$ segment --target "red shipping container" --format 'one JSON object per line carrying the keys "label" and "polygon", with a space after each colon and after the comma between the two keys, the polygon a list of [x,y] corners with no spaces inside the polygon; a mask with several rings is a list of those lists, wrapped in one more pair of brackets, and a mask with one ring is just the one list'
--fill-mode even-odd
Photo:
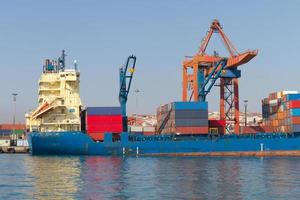
{"label": "red shipping container", "polygon": [[293,101],[289,101],[289,108],[291,109],[296,108],[300,108],[300,100],[295,100]]}
{"label": "red shipping container", "polygon": [[225,127],[226,125],[226,121],[224,120],[209,120],[209,127]]}
{"label": "red shipping container", "polygon": [[176,133],[187,134],[208,134],[208,127],[176,127]]}
{"label": "red shipping container", "polygon": [[117,124],[119,125],[88,125],[87,128],[87,132],[121,132],[123,131],[123,127],[122,124]]}
{"label": "red shipping container", "polygon": [[88,115],[87,118],[87,124],[122,124],[122,115],[116,115],[106,116],[102,116],[92,115],[94,116]]}
{"label": "red shipping container", "polygon": [[122,115],[92,115],[88,115],[86,119],[87,132],[89,133],[106,132],[122,132],[123,130],[123,120]]}
{"label": "red shipping container", "polygon": [[100,132],[96,133],[88,133],[89,136],[94,140],[99,141],[103,141],[104,139],[104,133],[98,133]]}

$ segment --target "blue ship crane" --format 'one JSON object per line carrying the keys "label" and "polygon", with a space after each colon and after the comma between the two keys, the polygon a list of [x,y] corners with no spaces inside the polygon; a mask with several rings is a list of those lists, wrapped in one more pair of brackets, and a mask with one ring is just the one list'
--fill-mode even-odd
{"label": "blue ship crane", "polygon": [[[220,78],[224,76],[225,72],[226,74],[228,70],[224,69],[227,67],[227,60],[226,58],[222,58],[222,59],[214,64],[214,66],[209,74],[205,77],[203,69],[198,71],[198,83],[199,87],[198,96],[199,101],[205,102],[207,94],[210,93],[210,92],[216,81]],[[193,91],[191,96],[192,98],[193,93]],[[191,102],[191,97],[190,100]]]}
{"label": "blue ship crane", "polygon": [[128,97],[128,93],[129,94],[133,76],[135,70],[136,58],[134,55],[132,55],[128,57],[126,63],[122,68],[121,66],[119,73],[120,81],[119,100],[122,112],[123,120],[123,130],[125,133],[128,129],[128,121],[126,111],[126,105]]}

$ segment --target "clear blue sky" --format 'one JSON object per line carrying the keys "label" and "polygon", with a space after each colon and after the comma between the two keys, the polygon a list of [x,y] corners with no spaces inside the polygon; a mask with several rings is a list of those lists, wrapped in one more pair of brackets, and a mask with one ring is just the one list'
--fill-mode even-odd
{"label": "clear blue sky", "polygon": [[[37,98],[38,80],[41,73],[43,60],[47,58],[57,58],[63,48],[68,52],[67,62],[69,66],[76,58],[81,72],[81,96],[84,106],[103,106],[118,105],[118,67],[125,62],[128,55],[133,54],[137,56],[137,69],[133,84],[133,89],[138,88],[141,92],[138,98],[138,113],[154,113],[158,105],[181,99],[181,66],[184,56],[195,54],[203,37],[213,19],[219,19],[226,33],[237,48],[241,51],[249,49],[259,49],[259,55],[252,61],[242,67],[242,77],[240,81],[240,100],[248,99],[250,111],[260,111],[260,100],[270,92],[281,90],[300,90],[299,79],[300,70],[298,61],[300,50],[300,29],[298,25],[300,17],[300,2],[295,0],[286,2],[267,0],[235,1],[209,0],[205,1],[191,0],[153,0],[149,1],[135,0],[120,1],[80,0],[53,0],[49,1],[29,0],[13,0],[0,2],[0,66],[1,70],[0,86],[1,90],[0,105],[0,122],[11,122],[13,109],[11,93],[15,92],[19,93],[17,104],[17,121],[24,122],[24,113],[37,106]],[[210,110],[218,110],[218,92],[216,87],[208,98]],[[135,95],[131,93],[128,106],[129,113],[137,112]],[[224,48],[217,39],[212,41],[210,48],[223,52]]]}

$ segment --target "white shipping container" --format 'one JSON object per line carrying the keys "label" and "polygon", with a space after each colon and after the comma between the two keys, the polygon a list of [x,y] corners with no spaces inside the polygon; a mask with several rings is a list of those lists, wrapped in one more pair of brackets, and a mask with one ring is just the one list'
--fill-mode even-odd
{"label": "white shipping container", "polygon": [[298,94],[300,92],[296,91],[282,91],[283,96],[284,95],[289,94]]}
{"label": "white shipping container", "polygon": [[0,139],[0,146],[3,147],[9,147],[10,145],[10,139]]}
{"label": "white shipping container", "polygon": [[130,131],[133,132],[143,132],[143,127],[141,126],[130,126]]}
{"label": "white shipping container", "polygon": [[25,147],[29,146],[28,141],[25,139],[18,139],[17,142],[17,146],[21,146]]}
{"label": "white shipping container", "polygon": [[155,132],[155,127],[151,126],[147,126],[143,127],[143,132]]}

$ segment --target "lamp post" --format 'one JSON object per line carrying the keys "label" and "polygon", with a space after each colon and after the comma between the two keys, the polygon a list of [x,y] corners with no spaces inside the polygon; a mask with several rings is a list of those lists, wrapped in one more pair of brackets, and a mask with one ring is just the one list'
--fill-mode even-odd
{"label": "lamp post", "polygon": [[135,125],[136,127],[137,118],[138,104],[138,93],[140,93],[140,90],[139,89],[135,89],[134,92],[136,95],[136,112],[135,121]]}
{"label": "lamp post", "polygon": [[244,100],[244,106],[245,112],[244,110],[245,114],[244,112],[245,116],[245,128],[247,125],[247,106],[248,100]]}
{"label": "lamp post", "polygon": [[13,136],[15,140],[16,138],[15,128],[16,118],[16,105],[17,95],[19,94],[15,93],[12,93],[13,99]]}

